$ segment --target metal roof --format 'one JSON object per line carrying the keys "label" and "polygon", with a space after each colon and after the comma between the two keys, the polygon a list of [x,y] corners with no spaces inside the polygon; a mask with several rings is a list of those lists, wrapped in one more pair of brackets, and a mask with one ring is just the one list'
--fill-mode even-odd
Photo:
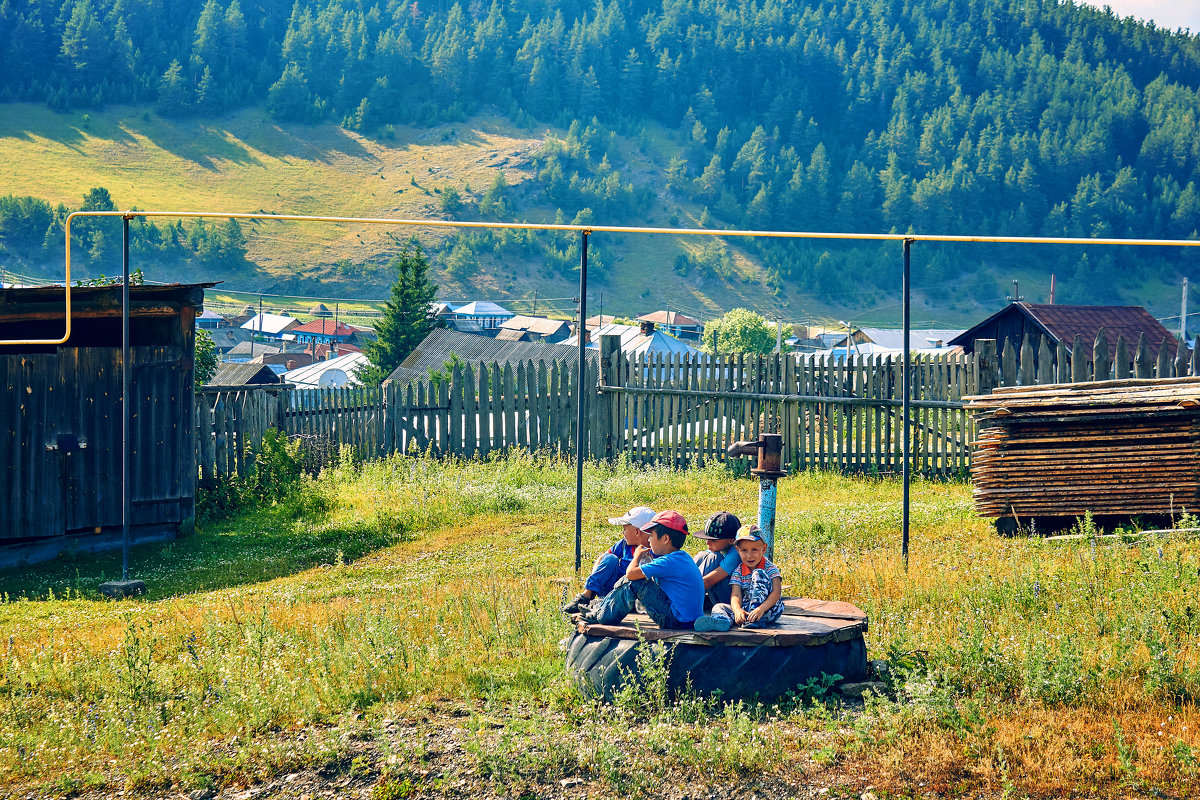
{"label": "metal roof", "polygon": [[309,322],[292,329],[291,333],[309,333],[328,336],[350,336],[355,333],[355,329],[343,323],[328,319],[322,319]]}
{"label": "metal roof", "polygon": [[207,383],[215,386],[238,386],[256,384],[275,384],[281,382],[273,370],[261,363],[222,363],[212,377]]}
{"label": "metal roof", "polygon": [[293,317],[264,313],[256,314],[249,320],[240,326],[245,329],[268,334],[278,334],[282,332],[290,325],[298,321]]}
{"label": "metal roof", "polygon": [[441,370],[453,352],[462,361],[473,365],[480,362],[513,363],[520,361],[562,361],[578,358],[577,348],[539,342],[505,341],[443,328],[439,328],[432,331],[388,378],[385,383],[407,384],[415,380],[426,379],[431,370]]}
{"label": "metal roof", "polygon": [[637,317],[637,321],[653,322],[660,325],[667,325],[677,327],[701,327],[703,322],[677,312],[672,312],[664,310],[660,310]]}
{"label": "metal roof", "polygon": [[[938,347],[937,342],[941,342],[943,348],[953,339],[965,332],[961,329],[909,329],[909,347],[913,350],[928,350]],[[856,332],[861,332],[872,343],[889,350],[903,350],[903,329],[861,328],[855,328]],[[845,344],[845,336],[835,345],[842,348]]]}
{"label": "metal roof", "polygon": [[559,332],[570,325],[565,321],[533,316],[517,315],[503,322],[500,327],[505,330],[526,331],[542,336],[554,335]]}
{"label": "metal roof", "polygon": [[504,316],[509,317],[514,316],[511,312],[495,303],[488,301],[474,301],[460,306],[456,306],[452,308],[454,315],[469,316]]}
{"label": "metal roof", "polygon": [[351,353],[329,360],[316,362],[308,366],[298,368],[284,373],[283,378],[288,382],[303,388],[310,388],[320,386],[322,376],[327,372],[339,370],[345,374],[349,385],[361,385],[361,381],[357,378],[356,373],[369,361],[363,353]]}
{"label": "metal roof", "polygon": [[[603,326],[591,333],[591,342],[586,346],[590,349],[598,349],[601,335],[617,335],[621,337],[620,349],[623,354],[695,354],[699,351],[667,333],[657,329],[648,336],[641,333],[640,327],[613,323]],[[577,347],[577,337],[573,336],[563,341],[562,345]]]}
{"label": "metal roof", "polygon": [[1166,340],[1169,354],[1174,359],[1177,345],[1175,337],[1142,306],[1105,306],[1038,304],[1020,302],[1012,304],[946,343],[966,346],[973,343],[979,329],[987,327],[1001,317],[1012,314],[1020,314],[1028,318],[1050,338],[1071,347],[1076,335],[1080,336],[1090,359],[1092,347],[1101,328],[1105,329],[1110,358],[1115,355],[1117,338],[1122,335],[1131,353],[1136,348],[1140,335],[1145,333],[1151,352],[1157,354],[1162,342]]}

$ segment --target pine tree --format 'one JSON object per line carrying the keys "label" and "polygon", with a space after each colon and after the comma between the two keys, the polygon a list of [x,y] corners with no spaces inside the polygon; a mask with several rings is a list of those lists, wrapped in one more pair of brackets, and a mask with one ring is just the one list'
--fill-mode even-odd
{"label": "pine tree", "polygon": [[367,384],[380,385],[417,346],[434,327],[433,303],[438,289],[428,278],[428,260],[416,239],[408,243],[390,263],[388,268],[396,270],[397,277],[380,321],[376,326],[377,339],[367,345],[365,350],[369,363],[357,374]]}

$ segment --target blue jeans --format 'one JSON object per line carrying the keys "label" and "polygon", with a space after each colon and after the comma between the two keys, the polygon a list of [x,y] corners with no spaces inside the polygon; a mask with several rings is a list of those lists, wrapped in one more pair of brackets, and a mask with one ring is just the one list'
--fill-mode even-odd
{"label": "blue jeans", "polygon": [[597,559],[592,570],[585,583],[585,589],[592,591],[598,596],[602,597],[610,593],[619,579],[625,575],[627,565],[623,565],[618,557],[609,552],[605,552]]}
{"label": "blue jeans", "polygon": [[[708,608],[723,603],[727,604],[731,602],[731,585],[728,577],[706,590],[704,605]],[[721,553],[707,550],[693,557],[702,576],[706,576],[715,569],[719,568],[725,556]]]}
{"label": "blue jeans", "polygon": [[[742,627],[747,628],[761,628],[774,623],[779,619],[782,614],[782,608],[777,604],[764,614],[758,621],[745,623]],[[711,614],[715,617],[723,617],[729,619],[732,624],[734,617],[734,612],[731,604],[719,604],[713,607]],[[753,608],[747,608],[743,607],[746,612],[754,610]]]}
{"label": "blue jeans", "polygon": [[659,628],[691,628],[694,621],[680,622],[673,614],[669,597],[653,579],[646,578],[639,580],[632,580],[616,588],[604,598],[598,609],[594,613],[597,624],[615,624],[620,622],[628,615],[634,611],[636,601],[640,600],[645,608],[647,613]]}

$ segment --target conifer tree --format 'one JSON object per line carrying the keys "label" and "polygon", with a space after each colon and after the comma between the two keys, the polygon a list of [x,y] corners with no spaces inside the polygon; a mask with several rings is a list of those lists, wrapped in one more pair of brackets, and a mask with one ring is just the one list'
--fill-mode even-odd
{"label": "conifer tree", "polygon": [[377,339],[364,349],[369,362],[357,375],[367,384],[377,385],[382,383],[435,327],[433,307],[437,288],[428,278],[428,261],[419,243],[413,238],[390,263],[388,268],[395,270],[397,275],[380,321],[376,326]]}

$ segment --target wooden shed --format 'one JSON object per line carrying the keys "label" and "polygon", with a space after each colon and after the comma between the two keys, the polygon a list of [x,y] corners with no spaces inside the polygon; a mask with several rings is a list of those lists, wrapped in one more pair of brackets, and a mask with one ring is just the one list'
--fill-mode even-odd
{"label": "wooden shed", "polygon": [[1091,362],[1091,347],[1101,329],[1105,331],[1110,364],[1115,356],[1118,337],[1123,337],[1129,347],[1136,346],[1141,336],[1145,334],[1151,353],[1156,354],[1165,341],[1170,359],[1175,359],[1177,344],[1172,334],[1145,309],[1139,306],[1095,306],[1040,304],[1015,302],[950,340],[949,345],[962,347],[965,353],[973,353],[976,340],[986,339],[997,341],[998,352],[1003,352],[1007,342],[1019,356],[1023,342],[1031,341],[1036,359],[1039,339],[1045,337],[1053,348],[1061,343],[1070,348],[1077,335],[1088,346],[1087,357]]}
{"label": "wooden shed", "polygon": [[[62,345],[0,345],[0,538],[0,567],[51,559],[64,552],[93,552],[121,546],[121,286],[72,288],[72,337]],[[131,287],[130,332],[132,372],[130,466],[132,513],[130,532],[134,542],[168,539],[191,530],[194,520],[195,483],[194,368],[195,317],[202,308],[205,284]],[[0,340],[58,338],[64,331],[64,289],[60,286],[0,290]]]}

